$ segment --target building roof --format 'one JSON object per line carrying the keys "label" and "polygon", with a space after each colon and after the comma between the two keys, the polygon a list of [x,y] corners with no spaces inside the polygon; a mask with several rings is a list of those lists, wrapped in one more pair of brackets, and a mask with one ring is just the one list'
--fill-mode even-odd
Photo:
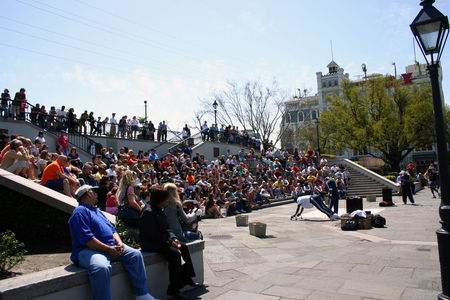
{"label": "building roof", "polygon": [[327,65],[327,68],[334,67],[338,67],[339,69],[339,65],[333,60]]}

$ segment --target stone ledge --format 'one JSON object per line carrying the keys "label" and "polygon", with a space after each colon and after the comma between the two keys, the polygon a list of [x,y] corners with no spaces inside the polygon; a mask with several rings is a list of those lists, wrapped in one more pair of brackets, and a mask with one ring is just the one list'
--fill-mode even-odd
{"label": "stone ledge", "polygon": [[[8,188],[35,200],[62,211],[70,215],[78,205],[78,203],[75,199],[41,185],[25,178],[13,174],[0,168],[0,185]],[[115,224],[115,216],[105,212],[103,212],[111,223]]]}
{"label": "stone ledge", "polygon": [[[54,298],[59,293],[83,286],[89,290],[89,282],[87,270],[76,266],[72,264],[29,274],[0,281],[0,299],[5,300],[13,299],[18,300],[42,297],[47,297]],[[196,279],[203,284],[203,257],[204,241],[195,241],[188,244],[189,249],[197,275]],[[156,253],[143,252],[144,260],[147,269],[148,279],[154,274],[149,274],[149,267],[162,263],[167,264],[163,256]],[[152,286],[153,281],[148,280],[149,288],[155,296],[165,295],[165,290],[168,285],[162,286],[159,284]],[[111,283],[113,283],[113,278],[125,274],[126,272],[120,262],[112,263],[112,278]],[[72,291],[67,299],[82,299],[83,297],[77,296],[77,292]],[[168,277],[168,270],[166,266],[164,269],[159,268],[159,271],[165,270],[164,274],[157,274],[158,277]],[[126,291],[129,290],[129,282],[123,282],[123,287]],[[111,284],[113,290],[117,288],[117,284]],[[123,277],[128,279],[128,275]]]}

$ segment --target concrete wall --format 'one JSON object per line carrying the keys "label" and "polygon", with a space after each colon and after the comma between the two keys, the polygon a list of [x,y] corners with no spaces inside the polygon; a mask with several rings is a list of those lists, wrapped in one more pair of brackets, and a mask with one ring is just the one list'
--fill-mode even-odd
{"label": "concrete wall", "polygon": [[[0,169],[0,185],[8,188],[33,199],[60,210],[66,213],[71,214],[78,205],[78,202],[73,198],[67,196],[25,178],[13,174],[7,171]],[[104,212],[109,221],[115,224],[115,216],[108,213]]]}
{"label": "concrete wall", "polygon": [[106,148],[113,147],[115,153],[117,153],[121,147],[128,147],[128,149],[132,149],[136,154],[138,150],[148,151],[152,148],[156,148],[157,154],[161,157],[167,154],[169,148],[176,144],[172,143],[167,143],[163,144],[146,140],[134,140],[114,138],[104,137],[98,136],[90,136],[88,137],[98,143],[102,144],[102,146]]}
{"label": "concrete wall", "polygon": [[[69,265],[29,274],[0,281],[0,300],[23,300],[27,299],[52,300],[75,300],[82,299],[87,300],[92,299],[92,295],[87,272],[85,269],[79,268],[74,265]],[[147,276],[147,281],[150,292],[153,296],[159,299],[167,299],[166,292],[169,281],[168,266],[167,262],[162,255],[153,253],[143,253]],[[112,269],[111,286],[112,296],[113,300],[134,299],[129,282],[128,275],[120,263],[112,263]],[[194,282],[204,283],[203,257],[204,241],[196,241],[188,244],[196,275]]]}
{"label": "concrete wall", "polygon": [[250,150],[240,145],[214,142],[202,142],[194,147],[192,153],[193,158],[197,152],[205,155],[205,159],[209,161],[215,160],[216,158],[214,155],[214,148],[218,148],[219,150],[219,155],[224,155],[226,154],[228,149],[229,149],[232,155],[238,155],[238,154],[243,147],[245,152],[247,152]]}

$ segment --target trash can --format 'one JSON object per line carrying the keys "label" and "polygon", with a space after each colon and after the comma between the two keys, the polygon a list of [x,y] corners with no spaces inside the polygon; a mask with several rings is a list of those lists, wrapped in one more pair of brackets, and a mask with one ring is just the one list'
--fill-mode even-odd
{"label": "trash can", "polygon": [[236,215],[235,220],[236,218],[236,226],[248,226],[248,215]]}
{"label": "trash can", "polygon": [[249,222],[249,227],[250,235],[253,235],[259,237],[264,237],[266,234],[266,224],[261,222],[251,222],[250,224]]}
{"label": "trash can", "polygon": [[386,202],[392,203],[392,189],[388,188],[384,188],[383,187],[382,192],[383,201]]}
{"label": "trash can", "polygon": [[350,213],[356,210],[363,210],[363,198],[361,197],[348,197],[346,200],[346,209],[347,213]]}

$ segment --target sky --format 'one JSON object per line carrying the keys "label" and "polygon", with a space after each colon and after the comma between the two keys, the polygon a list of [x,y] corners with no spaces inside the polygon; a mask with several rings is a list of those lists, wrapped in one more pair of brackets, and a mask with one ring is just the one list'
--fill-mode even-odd
{"label": "sky", "polygon": [[[367,64],[368,73],[394,74],[392,62],[396,63],[398,74],[405,73],[405,66],[414,63],[413,39],[409,25],[420,10],[419,0],[324,0],[220,1],[212,0],[173,1],[127,0],[0,0],[0,89],[8,88],[13,96],[21,87],[26,88],[29,102],[44,105],[73,107],[78,116],[85,110],[94,111],[94,115],[105,117],[116,111],[117,115],[144,117],[144,100],[148,101],[148,116],[154,123],[166,120],[172,130],[180,130],[185,122],[193,125],[194,111],[201,109],[200,100],[213,101],[212,93],[225,88],[227,81],[239,82],[258,81],[268,85],[275,79],[288,94],[294,95],[297,89],[307,89],[311,95],[317,93],[316,72],[327,72],[326,66],[332,59],[330,40],[333,46],[333,58],[354,81],[362,75],[361,64]],[[446,102],[450,104],[450,45],[446,46],[441,60],[443,76],[442,86]],[[434,5],[445,15],[450,14],[450,0],[437,0]],[[416,45],[416,59],[423,64],[424,58]],[[214,120],[212,115],[205,119],[209,123]]]}

